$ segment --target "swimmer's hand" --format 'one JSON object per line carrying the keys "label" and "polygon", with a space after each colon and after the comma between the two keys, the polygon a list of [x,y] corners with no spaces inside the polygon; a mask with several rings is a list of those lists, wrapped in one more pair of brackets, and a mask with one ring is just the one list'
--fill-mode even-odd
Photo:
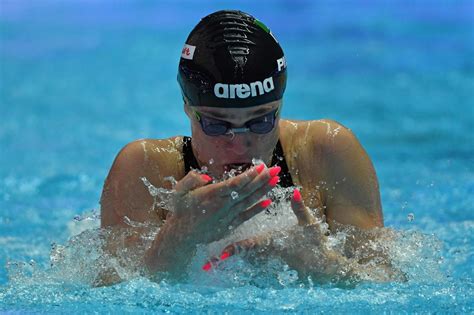
{"label": "swimmer's hand", "polygon": [[[261,256],[274,255],[279,256],[290,265],[291,268],[297,270],[301,276],[306,276],[311,275],[323,282],[331,279],[338,274],[342,266],[350,268],[346,259],[326,247],[327,237],[322,229],[319,221],[313,216],[308,208],[304,205],[299,190],[295,188],[291,201],[291,206],[294,213],[298,220],[298,226],[288,231],[275,231],[249,239],[242,240],[229,245],[225,248],[219,257],[214,257],[207,262],[202,267],[203,270],[208,271],[222,262],[231,256],[238,254],[247,254],[251,252],[257,253]],[[274,239],[287,239],[291,246],[282,246],[273,242]],[[308,248],[314,249],[316,251],[308,250]]]}
{"label": "swimmer's hand", "polygon": [[316,223],[317,221],[306,206],[303,203],[300,191],[298,189],[294,189],[293,194],[291,201],[291,207],[294,213],[298,220],[298,225],[303,226],[311,225]]}
{"label": "swimmer's hand", "polygon": [[218,183],[211,183],[211,177],[194,172],[190,172],[181,180],[175,186],[176,191],[173,197],[174,210],[168,216],[164,225],[161,229],[150,248],[146,254],[146,264],[152,273],[159,271],[175,274],[185,269],[193,255],[197,244],[213,242],[222,238],[230,231],[229,227],[235,228],[264,210],[272,201],[268,199],[260,201],[279,181],[279,167],[266,168],[264,163],[252,168],[237,176]]}
{"label": "swimmer's hand", "polygon": [[[214,257],[204,264],[202,268],[203,270],[207,271],[222,261],[236,254],[246,253],[247,252],[258,248],[267,247],[271,242],[271,234],[264,235],[260,235],[252,238],[239,241],[225,247],[220,256],[221,257]],[[298,220],[298,225],[303,226],[317,225],[317,221],[306,206],[303,203],[300,191],[298,189],[294,189],[291,201],[291,206],[294,213]],[[319,232],[315,239],[317,239],[318,243],[325,237],[320,231],[319,225],[317,231]]]}
{"label": "swimmer's hand", "polygon": [[[309,209],[304,205],[299,191],[295,188],[291,202],[292,209],[298,220],[298,226],[286,231],[275,231],[249,239],[239,241],[229,245],[225,248],[219,257],[214,257],[202,266],[202,270],[209,271],[231,256],[238,254],[245,255],[253,253],[261,257],[277,256],[283,259],[292,269],[296,270],[301,278],[311,277],[314,281],[323,283],[329,281],[344,285],[351,285],[356,283],[358,279],[368,278],[374,281],[406,281],[404,275],[391,267],[389,262],[384,262],[383,254],[375,256],[374,261],[378,263],[369,270],[364,265],[360,265],[357,259],[350,259],[333,250],[327,245],[328,239],[327,230],[323,228],[319,220],[314,217]],[[285,245],[273,241],[285,239]]]}

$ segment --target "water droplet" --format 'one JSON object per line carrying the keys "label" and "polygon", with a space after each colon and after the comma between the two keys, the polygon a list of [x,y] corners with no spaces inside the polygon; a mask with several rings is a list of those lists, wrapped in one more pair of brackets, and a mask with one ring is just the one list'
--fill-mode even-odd
{"label": "water droplet", "polygon": [[413,213],[409,213],[407,216],[408,221],[411,222],[415,219],[415,217]]}
{"label": "water droplet", "polygon": [[252,158],[252,163],[254,166],[257,165],[263,164],[264,162],[263,160],[255,158]]}
{"label": "water droplet", "polygon": [[209,161],[209,165],[210,165],[214,164],[214,160],[212,157]]}
{"label": "water droplet", "polygon": [[206,212],[205,208],[204,210],[203,208],[202,213],[205,214]]}
{"label": "water droplet", "polygon": [[285,270],[281,272],[277,275],[279,283],[283,286],[286,286],[291,284],[298,280],[298,272],[294,270],[287,270],[285,267]]}
{"label": "water droplet", "polygon": [[169,177],[164,177],[164,180],[170,182],[172,186],[173,190],[174,189],[177,183],[177,180],[172,176],[167,176]]}
{"label": "water droplet", "polygon": [[239,196],[239,195],[236,191],[232,191],[231,194],[231,198],[234,200],[238,198]]}

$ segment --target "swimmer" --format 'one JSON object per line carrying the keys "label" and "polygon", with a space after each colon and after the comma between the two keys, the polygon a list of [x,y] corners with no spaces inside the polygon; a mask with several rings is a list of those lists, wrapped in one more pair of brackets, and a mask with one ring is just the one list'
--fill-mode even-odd
{"label": "swimmer", "polygon": [[[149,273],[166,272],[172,277],[178,277],[189,265],[198,245],[217,241],[229,234],[229,226],[236,227],[266,209],[273,201],[265,196],[275,187],[294,187],[291,204],[299,225],[309,228],[325,221],[332,233],[345,226],[353,226],[362,230],[383,227],[383,218],[377,177],[370,159],[351,130],[332,120],[295,121],[281,118],[283,99],[287,78],[287,63],[282,49],[269,28],[249,14],[239,11],[218,11],[203,18],[188,36],[181,54],[178,71],[178,80],[182,93],[185,112],[191,123],[192,137],[177,136],[167,139],[154,139],[138,140],[127,144],[117,155],[105,182],[101,199],[101,224],[103,228],[128,227],[123,218],[142,223],[155,223],[162,226],[143,258]],[[159,208],[142,180],[143,176],[155,187],[173,188],[167,178],[174,177],[177,181],[172,199],[173,211]],[[327,236],[315,232],[315,242],[320,242]],[[225,260],[233,251],[231,244],[222,256]],[[225,179],[224,174],[237,169],[236,176]],[[257,240],[242,240],[242,244],[256,245]],[[133,246],[132,239],[122,246]],[[254,165],[255,158],[263,162]]]}

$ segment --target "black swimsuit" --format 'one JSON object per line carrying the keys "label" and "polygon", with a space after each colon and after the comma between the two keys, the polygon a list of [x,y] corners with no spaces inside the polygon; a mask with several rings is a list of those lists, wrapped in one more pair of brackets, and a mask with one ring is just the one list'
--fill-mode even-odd
{"label": "black swimsuit", "polygon": [[[273,153],[272,159],[271,166],[281,166],[280,179],[279,186],[284,187],[289,187],[294,186],[291,175],[288,168],[280,142],[278,141]],[[191,138],[184,136],[183,139],[183,153],[185,168],[185,175],[192,169],[198,169],[200,168],[194,155],[192,149],[191,142]]]}

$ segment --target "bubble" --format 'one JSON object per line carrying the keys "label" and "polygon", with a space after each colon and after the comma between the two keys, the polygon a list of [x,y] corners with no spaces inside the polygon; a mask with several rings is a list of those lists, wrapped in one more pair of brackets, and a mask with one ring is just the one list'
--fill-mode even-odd
{"label": "bubble", "polygon": [[403,210],[408,206],[408,202],[404,201],[402,204],[401,209]]}
{"label": "bubble", "polygon": [[229,230],[232,230],[233,228],[232,224],[231,226],[230,224],[228,227]]}
{"label": "bubble", "polygon": [[51,266],[52,266],[57,263],[64,259],[65,253],[65,247],[61,245],[57,244],[53,242],[51,245],[50,260],[50,262]]}
{"label": "bubble", "polygon": [[238,198],[239,196],[239,195],[236,191],[232,191],[231,194],[231,198],[234,200]]}
{"label": "bubble", "polygon": [[78,222],[85,221],[89,221],[100,220],[101,217],[99,212],[95,209],[92,209],[91,211],[85,212],[81,215],[75,215],[73,218],[74,221]]}
{"label": "bubble", "polygon": [[205,214],[206,212],[205,208],[204,210],[203,208],[202,213]]}
{"label": "bubble", "polygon": [[257,165],[264,164],[264,161],[262,159],[252,158],[252,163],[254,166]]}
{"label": "bubble", "polygon": [[409,213],[407,216],[408,221],[410,222],[414,221],[415,217],[413,213]]}
{"label": "bubble", "polygon": [[298,272],[295,270],[287,270],[287,268],[289,267],[285,266],[286,267],[284,271],[281,272],[277,275],[279,283],[283,286],[287,286],[293,283],[298,280]]}
{"label": "bubble", "polygon": [[170,182],[172,186],[173,190],[174,189],[177,183],[177,180],[172,176],[171,176],[164,177],[164,180]]}
{"label": "bubble", "polygon": [[215,162],[213,158],[212,157],[209,161],[209,165],[215,164],[213,163]]}
{"label": "bubble", "polygon": [[[174,210],[173,206],[170,200],[174,191],[170,190],[160,187],[156,187],[145,177],[140,177],[143,183],[148,189],[149,193],[153,198],[154,201],[152,209],[155,209],[155,207],[159,207],[173,212]],[[167,177],[164,179],[171,182],[172,186],[176,185],[176,180],[172,177]]]}

